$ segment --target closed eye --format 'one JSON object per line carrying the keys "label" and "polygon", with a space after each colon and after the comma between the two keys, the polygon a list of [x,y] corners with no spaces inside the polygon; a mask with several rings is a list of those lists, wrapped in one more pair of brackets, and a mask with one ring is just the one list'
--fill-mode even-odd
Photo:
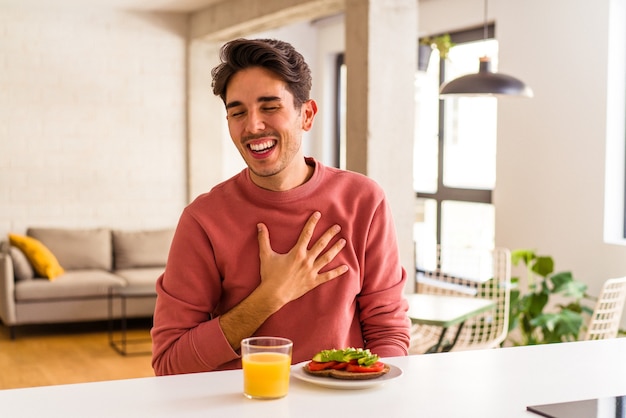
{"label": "closed eye", "polygon": [[243,110],[236,110],[228,113],[228,117],[231,118],[236,118],[241,116],[245,114],[245,111]]}

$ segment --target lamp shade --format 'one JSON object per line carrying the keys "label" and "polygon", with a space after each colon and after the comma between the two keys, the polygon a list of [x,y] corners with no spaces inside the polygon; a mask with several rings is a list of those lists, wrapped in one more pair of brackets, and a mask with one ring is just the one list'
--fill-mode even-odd
{"label": "lamp shade", "polygon": [[481,57],[479,61],[479,72],[474,74],[465,75],[443,84],[440,89],[440,96],[508,96],[533,97],[533,92],[527,85],[517,78],[503,74],[491,72],[491,61],[489,57]]}

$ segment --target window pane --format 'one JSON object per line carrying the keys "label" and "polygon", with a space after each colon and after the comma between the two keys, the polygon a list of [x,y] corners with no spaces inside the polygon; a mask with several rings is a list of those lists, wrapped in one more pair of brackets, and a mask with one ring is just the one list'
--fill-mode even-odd
{"label": "window pane", "polygon": [[[436,249],[437,239],[436,235],[437,215],[437,202],[433,199],[428,199],[418,198],[416,202],[417,211],[416,212],[416,221],[414,225],[414,238],[416,245],[416,256],[417,268],[434,270],[432,263],[436,261]],[[424,265],[425,262],[429,265]]]}
{"label": "window pane", "polygon": [[464,247],[493,248],[495,240],[495,213],[493,204],[452,201],[443,201],[441,212],[442,225],[441,240],[442,245],[456,247]]}
{"label": "window pane", "polygon": [[[495,184],[496,137],[497,125],[497,99],[493,97],[459,97],[444,100],[445,109],[444,172],[443,183],[449,187],[475,189],[493,189]],[[491,40],[478,42],[466,43],[453,47],[450,52],[450,57],[446,67],[446,80],[450,80],[465,74],[478,72],[478,57],[485,55],[492,57],[497,57],[497,41]],[[491,68],[495,68],[495,61]]]}
{"label": "window pane", "polygon": [[482,40],[473,42],[466,42],[456,45],[450,49],[448,58],[446,62],[446,80],[451,80],[463,75],[478,72],[479,66],[479,58],[485,56],[491,57],[491,67],[492,71],[497,71],[498,63],[498,42],[494,39],[487,39],[486,41]]}
{"label": "window pane", "polygon": [[419,192],[432,193],[437,192],[438,160],[438,121],[439,59],[438,50],[433,49],[427,71],[417,71],[415,78],[415,133],[414,156],[414,189]]}
{"label": "window pane", "polygon": [[[459,97],[443,100],[439,99],[439,85],[442,79],[448,80],[478,71],[479,57],[487,55],[492,58],[492,69],[497,68],[497,40],[480,41],[459,43],[451,49],[449,57],[440,63],[438,51],[434,49],[427,71],[417,72],[415,78],[416,124],[415,128],[414,187],[418,193],[429,193],[429,199],[418,199],[418,211],[414,231],[416,246],[416,260],[418,269],[435,269],[437,242],[445,246],[481,248],[494,248],[494,206],[484,203],[485,193],[465,193],[466,202],[444,200],[455,192],[449,188],[491,190],[495,188],[496,137],[497,103],[495,98]],[[462,34],[458,39],[468,39],[468,34]],[[439,167],[439,159],[443,159],[443,165]],[[440,182],[446,187],[439,189]],[[441,68],[446,74],[439,74]]]}

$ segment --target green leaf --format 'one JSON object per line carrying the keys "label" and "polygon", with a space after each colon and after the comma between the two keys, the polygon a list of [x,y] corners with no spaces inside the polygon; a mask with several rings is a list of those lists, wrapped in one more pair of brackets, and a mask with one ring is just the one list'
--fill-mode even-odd
{"label": "green leaf", "polygon": [[518,289],[514,289],[510,291],[510,305],[512,306],[517,305],[518,301],[520,297],[520,292]]}
{"label": "green leaf", "polygon": [[549,297],[546,293],[532,293],[527,295],[522,298],[523,302],[524,311],[528,312],[531,317],[535,317],[541,314],[548,301]]}
{"label": "green leaf", "polygon": [[556,325],[559,319],[559,314],[553,313],[545,313],[535,317],[534,319],[530,321],[531,325],[544,328],[549,331],[553,331],[556,327]]}
{"label": "green leaf", "polygon": [[564,272],[553,275],[550,279],[554,286],[553,293],[562,293],[567,296],[570,296],[578,300],[583,298],[587,289],[587,285],[581,282],[575,280],[570,272]]}
{"label": "green leaf", "polygon": [[580,330],[583,324],[583,318],[581,314],[567,309],[563,309],[559,315],[558,330],[560,335],[570,335],[577,338]]}
{"label": "green leaf", "polygon": [[572,297],[578,300],[583,298],[587,289],[587,285],[583,283],[577,281],[573,281],[567,285],[567,286],[564,290],[564,295]]}
{"label": "green leaf", "polygon": [[538,256],[532,266],[531,270],[535,273],[542,277],[546,277],[554,271],[554,263],[552,257],[546,256]]}
{"label": "green leaf", "polygon": [[576,301],[575,301],[565,305],[560,305],[558,306],[562,309],[566,309],[580,314],[584,312],[584,308],[581,304]]}
{"label": "green leaf", "polygon": [[509,321],[509,325],[508,330],[509,332],[518,327],[518,325],[519,321],[517,316],[511,316]]}
{"label": "green leaf", "polygon": [[558,289],[561,287],[565,287],[566,285],[574,280],[572,275],[571,272],[559,272],[561,273],[557,273],[550,277],[550,281],[554,284],[555,292],[559,291]]}
{"label": "green leaf", "polygon": [[536,257],[534,250],[528,249],[520,249],[511,251],[511,261],[514,266],[518,265],[520,261],[523,261],[525,265],[529,265],[532,260]]}

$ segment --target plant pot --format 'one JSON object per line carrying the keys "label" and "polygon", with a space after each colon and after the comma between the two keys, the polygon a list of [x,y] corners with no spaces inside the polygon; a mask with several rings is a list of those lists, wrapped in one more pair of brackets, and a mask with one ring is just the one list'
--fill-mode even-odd
{"label": "plant pot", "polygon": [[418,44],[418,71],[427,71],[432,51],[431,45],[423,44]]}

